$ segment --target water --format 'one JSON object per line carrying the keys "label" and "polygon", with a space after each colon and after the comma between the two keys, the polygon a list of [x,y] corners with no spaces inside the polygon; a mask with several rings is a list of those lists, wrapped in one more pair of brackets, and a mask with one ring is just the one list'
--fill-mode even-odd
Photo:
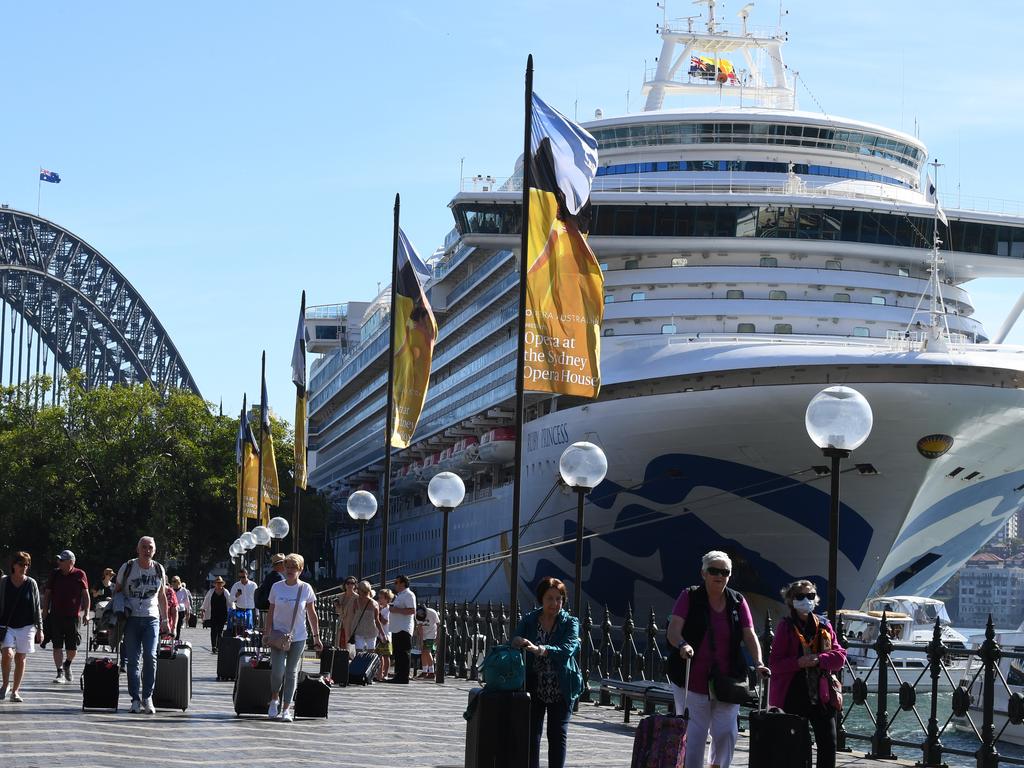
{"label": "water", "polygon": [[[922,745],[926,739],[926,729],[930,712],[929,690],[923,684],[918,692],[916,709],[918,716],[912,711],[906,712],[899,710],[898,696],[890,695],[887,699],[890,738]],[[978,749],[980,743],[973,733],[956,730],[952,722],[941,730],[951,715],[952,691],[939,691],[937,706],[937,718],[940,729],[940,740],[944,747],[964,750],[972,753]],[[847,732],[870,736],[875,727],[864,706],[854,706],[844,723]],[[976,764],[974,757],[944,754],[943,761],[951,767],[973,768]],[[1001,756],[1024,759],[1024,747],[1003,743],[997,743],[997,750]],[[922,750],[894,745],[893,752],[900,757],[918,761],[922,759]],[[869,742],[848,738],[848,747],[858,751],[870,751]],[[867,706],[877,707],[877,697],[873,694],[868,694]],[[975,725],[980,731],[981,723],[980,714],[972,713]]]}

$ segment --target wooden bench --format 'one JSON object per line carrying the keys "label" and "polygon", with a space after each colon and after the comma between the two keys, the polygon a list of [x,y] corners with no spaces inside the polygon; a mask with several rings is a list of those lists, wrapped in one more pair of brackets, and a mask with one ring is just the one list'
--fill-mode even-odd
{"label": "wooden bench", "polygon": [[643,703],[643,714],[653,714],[657,705],[666,705],[670,711],[674,711],[674,698],[669,684],[661,682],[649,681],[626,681],[611,679],[599,679],[591,679],[591,684],[596,684],[601,692],[620,696],[624,719],[623,723],[629,723],[634,702]]}

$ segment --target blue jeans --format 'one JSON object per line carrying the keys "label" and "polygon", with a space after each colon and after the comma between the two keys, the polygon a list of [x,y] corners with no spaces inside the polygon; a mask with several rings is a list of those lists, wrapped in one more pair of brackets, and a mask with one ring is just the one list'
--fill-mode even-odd
{"label": "blue jeans", "polygon": [[285,652],[275,648],[271,650],[271,692],[281,692],[282,712],[292,703],[297,682],[298,669],[305,646],[305,640],[292,642],[289,651]]}
{"label": "blue jeans", "polygon": [[[155,617],[138,617],[132,616],[127,619],[124,631],[124,643],[127,668],[128,692],[132,700],[146,699],[152,696],[156,675],[156,666],[159,631],[159,619]],[[139,672],[140,654],[143,665],[140,697],[140,676]]]}
{"label": "blue jeans", "polygon": [[545,715],[547,716],[548,760],[548,768],[564,768],[566,755],[568,727],[573,708],[561,697],[556,703],[544,703],[537,698],[535,691],[531,691],[531,739],[530,768],[539,768],[540,748]]}

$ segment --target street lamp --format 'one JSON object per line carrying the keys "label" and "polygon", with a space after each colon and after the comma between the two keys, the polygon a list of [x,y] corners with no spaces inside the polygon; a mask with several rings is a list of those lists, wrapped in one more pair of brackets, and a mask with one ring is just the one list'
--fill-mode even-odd
{"label": "street lamp", "polygon": [[[254,536],[258,546],[265,547],[270,544],[272,538],[269,529],[261,525],[254,528],[251,532]],[[258,566],[257,571],[259,574],[259,578],[261,581],[263,577],[264,557],[264,550],[261,548],[258,553]]]}
{"label": "street lamp", "polygon": [[805,427],[812,442],[821,449],[824,455],[831,459],[831,478],[829,532],[828,588],[828,618],[834,625],[837,606],[837,572],[839,525],[840,479],[840,460],[849,456],[851,452],[863,444],[870,434],[873,422],[872,410],[867,400],[856,390],[843,386],[833,386],[820,391],[810,402],[805,413]]}
{"label": "street lamp", "polygon": [[274,541],[274,551],[276,552],[279,547],[278,541],[284,538],[289,533],[289,525],[286,519],[282,517],[274,517],[269,520],[267,527]]}
{"label": "street lamp", "polygon": [[443,515],[440,596],[440,611],[437,641],[437,654],[435,670],[435,682],[444,683],[446,657],[446,593],[449,517],[450,512],[461,504],[465,496],[465,486],[463,481],[457,474],[446,471],[437,474],[430,481],[428,487],[428,497],[432,505],[439,509]]}
{"label": "street lamp", "polygon": [[559,461],[559,472],[566,485],[576,490],[578,500],[575,557],[575,577],[573,603],[572,608],[578,619],[581,615],[582,585],[582,558],[584,519],[584,496],[602,482],[607,472],[608,466],[607,459],[601,448],[591,442],[577,442],[568,447],[562,454]]}
{"label": "street lamp", "polygon": [[349,496],[347,502],[347,511],[350,517],[359,523],[359,544],[358,567],[357,571],[359,578],[363,578],[364,533],[366,524],[376,513],[378,505],[376,498],[369,491],[359,490]]}
{"label": "street lamp", "polygon": [[251,532],[245,532],[240,537],[240,544],[244,551],[248,552],[257,546],[257,540],[255,535]]}

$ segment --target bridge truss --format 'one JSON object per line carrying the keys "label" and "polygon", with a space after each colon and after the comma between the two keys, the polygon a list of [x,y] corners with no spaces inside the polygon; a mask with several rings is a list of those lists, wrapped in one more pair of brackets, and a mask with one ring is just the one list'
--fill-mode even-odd
{"label": "bridge truss", "polygon": [[[147,381],[160,389],[183,388],[199,394],[198,388],[183,359],[151,308],[123,275],[103,255],[75,235],[46,219],[4,207],[0,209],[0,384],[27,381],[34,373],[46,373],[52,359],[52,373],[80,368],[88,388]],[[53,399],[59,398],[59,376],[54,376]]]}

